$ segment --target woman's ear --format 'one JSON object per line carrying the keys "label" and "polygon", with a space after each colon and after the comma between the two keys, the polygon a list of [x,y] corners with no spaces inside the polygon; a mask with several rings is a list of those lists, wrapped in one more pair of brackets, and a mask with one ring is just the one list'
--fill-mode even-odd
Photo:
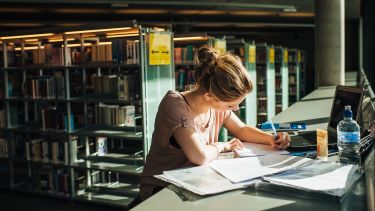
{"label": "woman's ear", "polygon": [[207,92],[204,94],[205,101],[206,100],[207,101],[211,101],[215,99],[212,95]]}

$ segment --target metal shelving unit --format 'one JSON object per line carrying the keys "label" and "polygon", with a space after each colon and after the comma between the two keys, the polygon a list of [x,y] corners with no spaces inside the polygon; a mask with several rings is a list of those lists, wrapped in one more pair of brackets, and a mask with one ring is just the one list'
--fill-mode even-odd
{"label": "metal shelving unit", "polygon": [[265,43],[261,44],[256,44],[256,58],[257,90],[257,123],[259,124],[268,120],[275,116],[275,55],[275,50],[273,46],[269,46]]}
{"label": "metal shelving unit", "polygon": [[[173,34],[168,29],[152,28],[144,28],[131,21],[52,29],[46,29],[39,32],[33,31],[2,33],[0,37],[2,41],[2,58],[3,96],[1,100],[4,105],[6,126],[3,130],[9,147],[9,156],[0,160],[0,168],[3,163],[8,163],[10,168],[5,168],[5,178],[9,178],[8,184],[11,190],[31,192],[37,194],[123,207],[127,206],[138,192],[139,177],[143,170],[143,165],[149,149],[158,105],[166,92],[175,89],[173,54]],[[131,105],[135,106],[134,125],[110,125],[99,122],[98,106],[107,104],[113,107]],[[104,87],[112,83],[94,84],[92,77],[115,77],[118,84],[121,77],[131,77],[127,85],[132,99],[120,99],[118,96],[119,83],[116,92],[95,93],[96,86]],[[56,118],[62,118],[55,128],[46,127],[47,116],[41,109],[49,107],[56,108]],[[112,118],[118,122],[119,114],[112,110],[104,114],[106,123]],[[53,80],[53,94],[50,98],[50,84],[46,81],[47,87],[31,80]],[[43,57],[40,63],[34,64],[38,56]],[[37,90],[39,94],[33,93],[30,89]],[[58,78],[63,82],[58,86]],[[104,148],[105,153],[98,152]],[[49,49],[52,54],[46,54]]]}
{"label": "metal shelving unit", "polygon": [[275,83],[276,105],[276,114],[281,112],[288,108],[289,104],[288,87],[288,49],[280,46],[276,46],[275,49]]}
{"label": "metal shelving unit", "polygon": [[289,78],[288,76],[289,86],[289,105],[291,105],[301,99],[300,93],[301,87],[301,78],[300,55],[300,51],[297,49],[290,49],[288,55],[288,72]]}

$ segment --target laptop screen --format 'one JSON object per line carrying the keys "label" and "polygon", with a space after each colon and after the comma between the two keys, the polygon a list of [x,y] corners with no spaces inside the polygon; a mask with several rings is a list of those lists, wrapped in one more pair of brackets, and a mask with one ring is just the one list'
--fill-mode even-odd
{"label": "laptop screen", "polygon": [[334,134],[338,134],[337,133],[336,129],[338,124],[343,118],[343,112],[345,108],[345,105],[350,105],[353,115],[353,119],[357,121],[358,124],[360,124],[359,120],[361,103],[362,101],[363,90],[364,89],[355,87],[337,85],[335,95],[333,100],[329,123],[327,128],[329,132],[333,132]]}

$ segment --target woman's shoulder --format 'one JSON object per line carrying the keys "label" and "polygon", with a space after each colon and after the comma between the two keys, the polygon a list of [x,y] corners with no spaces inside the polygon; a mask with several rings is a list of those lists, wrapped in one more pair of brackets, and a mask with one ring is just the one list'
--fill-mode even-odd
{"label": "woman's shoulder", "polygon": [[183,96],[182,97],[181,93],[177,92],[178,91],[169,90],[165,95],[163,99],[163,100],[174,101],[182,101],[180,100],[184,101]]}
{"label": "woman's shoulder", "polygon": [[163,99],[161,104],[166,104],[166,106],[177,105],[185,105],[185,101],[183,97],[179,92],[171,90],[169,90],[165,95]]}

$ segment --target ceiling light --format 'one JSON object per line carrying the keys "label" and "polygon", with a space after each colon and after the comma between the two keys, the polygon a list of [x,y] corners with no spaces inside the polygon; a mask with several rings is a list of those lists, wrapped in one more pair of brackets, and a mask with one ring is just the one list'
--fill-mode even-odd
{"label": "ceiling light", "polygon": [[292,12],[290,13],[280,13],[279,16],[288,17],[314,17],[315,15],[315,13],[305,12],[295,12],[297,13]]}
{"label": "ceiling light", "polygon": [[133,34],[125,34],[111,35],[105,37],[107,38],[111,38],[124,37],[128,37],[139,36],[139,34],[137,33]]}
{"label": "ceiling light", "polygon": [[277,15],[277,12],[269,11],[232,11],[228,13],[231,15],[239,15],[239,16],[243,15],[250,16],[266,16]]}
{"label": "ceiling light", "polygon": [[120,35],[129,34],[133,34],[138,33],[139,30],[138,29],[134,29],[132,30],[124,31],[112,32],[106,33],[107,36],[114,35]]}
{"label": "ceiling light", "polygon": [[285,12],[297,12],[297,10],[294,6],[294,8],[283,8],[282,11]]}
{"label": "ceiling light", "polygon": [[129,7],[129,4],[123,3],[113,3],[112,2],[111,7]]}
{"label": "ceiling light", "polygon": [[76,34],[87,33],[102,32],[108,31],[121,30],[127,30],[132,28],[130,27],[124,27],[122,28],[115,28],[101,29],[89,30],[73,31],[63,33],[65,34]]}
{"label": "ceiling light", "polygon": [[102,13],[102,14],[110,12],[108,11],[110,10],[103,9],[85,8],[86,9],[78,8],[60,8],[62,9],[57,9],[51,10],[51,12],[58,13],[62,13],[77,14],[75,13],[82,14],[93,14]]}
{"label": "ceiling light", "polygon": [[[47,41],[52,42],[62,42],[65,40],[61,39],[50,39]],[[68,41],[72,41],[76,39],[73,38],[72,38],[65,39]]]}
{"label": "ceiling light", "polygon": [[97,44],[102,45],[112,45],[112,42],[100,42]]}
{"label": "ceiling light", "polygon": [[38,42],[40,40],[36,39],[26,39],[23,41],[28,42]]}
{"label": "ceiling light", "polygon": [[155,14],[164,14],[168,13],[168,10],[152,9],[121,9],[119,10],[114,10],[113,12],[116,14],[142,14],[146,15]]}
{"label": "ceiling light", "polygon": [[194,36],[190,37],[176,37],[172,39],[175,41],[201,41],[208,40],[208,37],[200,36]]}
{"label": "ceiling light", "polygon": [[[80,44],[68,44],[67,47],[81,47],[82,45]],[[84,43],[83,45],[85,46],[90,46],[93,44],[89,43]],[[61,45],[61,47],[64,47],[64,45]]]}
{"label": "ceiling light", "polygon": [[279,11],[285,9],[293,9],[293,7],[296,11],[296,6],[292,5],[271,4],[251,3],[220,2],[216,1],[217,2],[207,1],[162,1],[140,0],[136,0],[138,1],[130,0],[122,0],[120,4],[137,5],[150,5],[169,6],[173,5],[174,6],[179,6],[196,7],[200,8],[205,7],[216,7],[226,9],[226,10],[231,9],[258,9],[277,10]]}
{"label": "ceiling light", "polygon": [[[29,47],[24,47],[23,50],[31,50],[44,49],[44,46],[33,46]],[[20,47],[15,48],[16,51],[20,51],[23,49]]]}
{"label": "ceiling light", "polygon": [[12,36],[0,37],[0,39],[4,40],[11,39],[27,38],[36,37],[42,37],[55,35],[52,33],[45,33],[43,34],[36,34],[24,35]]}

